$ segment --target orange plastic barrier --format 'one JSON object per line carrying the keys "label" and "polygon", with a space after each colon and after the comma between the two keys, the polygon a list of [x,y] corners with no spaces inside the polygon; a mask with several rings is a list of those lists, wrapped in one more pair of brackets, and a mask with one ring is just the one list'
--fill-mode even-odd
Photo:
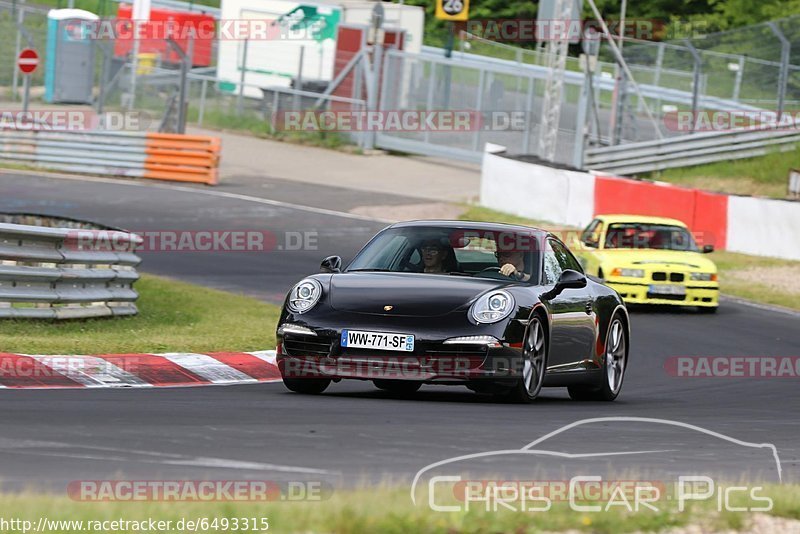
{"label": "orange plastic barrier", "polygon": [[146,137],[144,172],[143,178],[200,183],[211,185],[218,185],[218,171],[221,147],[221,140],[217,137],[175,134],[148,133]]}

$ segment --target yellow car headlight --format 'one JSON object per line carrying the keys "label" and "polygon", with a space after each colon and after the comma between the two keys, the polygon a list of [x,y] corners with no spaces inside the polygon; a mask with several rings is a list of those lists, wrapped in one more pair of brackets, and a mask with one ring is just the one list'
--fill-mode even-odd
{"label": "yellow car headlight", "polygon": [[616,268],[611,271],[611,276],[619,277],[644,278],[644,269]]}
{"label": "yellow car headlight", "polygon": [[716,273],[709,273],[691,272],[691,280],[696,281],[717,281],[718,278]]}

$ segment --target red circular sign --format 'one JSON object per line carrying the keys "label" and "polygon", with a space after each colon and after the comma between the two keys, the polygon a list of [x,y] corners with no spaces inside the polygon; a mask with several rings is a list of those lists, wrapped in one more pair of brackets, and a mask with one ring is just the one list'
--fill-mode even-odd
{"label": "red circular sign", "polygon": [[35,49],[25,48],[20,53],[17,60],[17,65],[21,72],[25,74],[29,74],[35,71],[39,64],[39,56]]}

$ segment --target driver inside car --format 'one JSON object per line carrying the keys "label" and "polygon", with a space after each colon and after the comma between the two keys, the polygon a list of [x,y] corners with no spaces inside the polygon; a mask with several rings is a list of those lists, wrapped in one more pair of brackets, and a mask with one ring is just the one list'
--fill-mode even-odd
{"label": "driver inside car", "polygon": [[521,281],[529,281],[531,276],[525,272],[524,261],[524,252],[516,250],[506,250],[497,252],[498,264],[500,267],[500,273],[511,278]]}
{"label": "driver inside car", "polygon": [[422,258],[423,273],[442,273],[451,272],[456,270],[454,250],[447,243],[446,239],[427,239],[421,245],[420,250]]}

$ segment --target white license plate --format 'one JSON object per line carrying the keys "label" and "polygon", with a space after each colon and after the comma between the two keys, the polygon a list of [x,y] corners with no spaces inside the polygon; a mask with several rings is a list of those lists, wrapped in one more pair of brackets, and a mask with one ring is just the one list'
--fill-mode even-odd
{"label": "white license plate", "polygon": [[341,336],[341,346],[344,348],[363,348],[379,350],[410,352],[414,350],[414,335],[390,333],[372,332],[352,330],[343,330]]}
{"label": "white license plate", "polygon": [[648,291],[652,294],[667,295],[686,295],[686,290],[685,286],[675,285],[651,285]]}

